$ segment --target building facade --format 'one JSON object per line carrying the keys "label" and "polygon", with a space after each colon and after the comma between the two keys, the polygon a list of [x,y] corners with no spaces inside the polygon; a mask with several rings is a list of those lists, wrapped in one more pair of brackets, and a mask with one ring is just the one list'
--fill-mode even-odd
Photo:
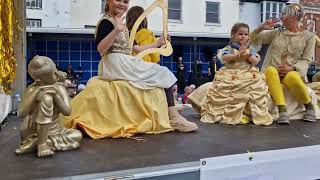
{"label": "building facade", "polygon": [[[319,38],[320,36],[320,0],[300,0],[300,3],[304,6],[306,13],[306,14],[303,21],[304,26],[310,31],[314,32]],[[319,67],[320,65],[320,49],[318,48],[316,48],[315,55],[315,61],[317,66]]]}
{"label": "building facade", "polygon": [[[38,7],[32,8],[27,6],[27,19],[41,19],[41,27],[31,24],[28,29],[27,38],[27,59],[29,60],[35,55],[43,55],[51,57],[56,63],[61,70],[65,70],[70,63],[74,69],[82,72],[82,81],[86,81],[91,77],[97,74],[97,68],[100,57],[96,49],[94,38],[94,28],[97,22],[104,12],[104,8],[105,0],[90,0],[90,4],[87,0],[37,0],[31,5]],[[162,57],[161,64],[176,72],[176,59],[179,55],[183,57],[186,69],[186,80],[192,70],[192,66],[196,59],[203,61],[202,68],[202,74],[206,75],[208,67],[208,61],[215,52],[229,43],[229,33],[233,24],[239,21],[239,0],[197,0],[197,2],[189,0],[168,0],[169,18],[168,29],[171,36],[174,52],[172,56],[168,57]],[[149,28],[159,36],[162,31],[162,13],[159,7],[148,16],[148,22]],[[147,8],[153,3],[153,0],[130,0],[130,6],[138,5]],[[60,11],[59,7],[63,1],[63,5]],[[49,7],[56,10],[47,10]],[[46,20],[52,18],[51,22]]]}
{"label": "building facade", "polygon": [[252,30],[257,27],[263,22],[272,17],[275,18],[279,18],[281,14],[283,8],[288,0],[240,0],[240,20],[243,22],[248,24]]}
{"label": "building facade", "polygon": [[71,5],[71,1],[67,0],[25,0],[26,8],[26,26],[32,28],[50,27],[51,28],[65,28],[70,27],[71,16],[70,13]]}

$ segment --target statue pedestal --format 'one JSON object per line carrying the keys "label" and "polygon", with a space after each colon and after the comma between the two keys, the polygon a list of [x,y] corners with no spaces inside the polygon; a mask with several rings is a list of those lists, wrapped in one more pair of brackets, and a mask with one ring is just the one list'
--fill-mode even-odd
{"label": "statue pedestal", "polygon": [[5,119],[11,110],[12,106],[11,96],[3,93],[4,92],[0,91],[0,123]]}

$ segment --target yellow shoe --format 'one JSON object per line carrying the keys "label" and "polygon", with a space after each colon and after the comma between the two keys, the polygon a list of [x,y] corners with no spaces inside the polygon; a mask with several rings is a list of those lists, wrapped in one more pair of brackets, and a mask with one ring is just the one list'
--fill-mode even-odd
{"label": "yellow shoe", "polygon": [[247,115],[243,115],[240,121],[240,124],[248,124],[250,121],[249,117]]}

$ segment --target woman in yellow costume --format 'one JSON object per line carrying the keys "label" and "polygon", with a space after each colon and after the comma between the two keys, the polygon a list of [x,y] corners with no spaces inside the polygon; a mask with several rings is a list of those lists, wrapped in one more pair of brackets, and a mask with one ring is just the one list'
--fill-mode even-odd
{"label": "woman in yellow costume", "polygon": [[[271,30],[279,20],[271,19],[262,24],[250,34],[251,43],[256,46],[263,44],[269,44],[269,46],[262,69],[265,73],[268,86],[274,102],[277,106],[279,111],[279,117],[276,123],[285,124],[289,124],[290,116],[295,115],[288,113],[283,86],[288,90],[289,94],[293,96],[299,103],[304,105],[305,109],[303,120],[311,122],[316,121],[316,115],[315,108],[311,100],[310,93],[305,84],[307,81],[307,71],[310,63],[313,59],[314,52],[316,41],[316,36],[312,33],[306,30],[301,30],[299,23],[302,19],[304,15],[304,12],[302,8],[299,4],[289,4],[283,10],[281,20],[285,28],[281,29]],[[265,30],[270,30],[266,32],[261,32]]]}
{"label": "woman in yellow costume", "polygon": [[[184,132],[193,131],[195,127],[191,127],[180,119],[173,123],[169,118],[166,97],[163,88],[169,88],[175,83],[176,79],[172,73],[166,68],[154,63],[149,63],[130,55],[131,50],[129,44],[129,33],[124,21],[124,14],[128,8],[129,0],[109,0],[106,5],[105,14],[97,24],[96,37],[97,50],[101,54],[102,58],[99,65],[99,76],[90,79],[85,89],[71,101],[72,111],[71,115],[65,118],[64,122],[67,127],[81,127],[90,137],[95,138],[111,137],[115,138],[124,137],[129,137],[138,133],[155,134],[176,130]],[[151,47],[144,47],[146,49]]]}
{"label": "woman in yellow costume", "polygon": [[253,47],[248,47],[247,44],[249,36],[249,25],[242,23],[237,23],[232,27],[231,34],[231,43],[227,46],[219,51],[218,55],[225,65],[225,66],[216,73],[213,83],[206,84],[193,92],[189,97],[189,99],[194,106],[201,114],[201,121],[207,123],[214,123],[218,122],[226,124],[242,124],[244,119],[247,117],[243,115],[250,115],[254,124],[261,125],[270,125],[272,122],[272,118],[268,111],[267,103],[269,98],[268,88],[263,78],[263,74],[259,72],[258,68],[255,65],[259,62],[260,58]]}

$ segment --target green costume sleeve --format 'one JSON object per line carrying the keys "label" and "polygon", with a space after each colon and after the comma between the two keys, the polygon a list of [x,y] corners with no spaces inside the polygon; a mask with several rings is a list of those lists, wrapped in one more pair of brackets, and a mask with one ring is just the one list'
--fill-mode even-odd
{"label": "green costume sleeve", "polygon": [[295,64],[293,64],[293,65],[298,73],[302,76],[300,77],[305,77],[306,75],[310,64],[313,60],[315,48],[316,40],[316,36],[310,36],[306,42],[307,42],[300,60]]}
{"label": "green costume sleeve", "polygon": [[262,44],[271,44],[271,43],[279,32],[281,31],[279,30],[270,30],[272,31],[267,31],[258,33],[254,32],[254,31],[249,34],[250,42],[251,45],[255,47],[257,51],[260,51]]}

